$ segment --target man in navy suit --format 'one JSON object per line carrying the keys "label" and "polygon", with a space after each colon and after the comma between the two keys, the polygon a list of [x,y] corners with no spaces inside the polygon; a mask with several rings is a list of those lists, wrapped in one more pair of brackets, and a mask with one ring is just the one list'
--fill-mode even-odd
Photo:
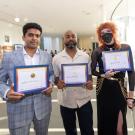
{"label": "man in navy suit", "polygon": [[[22,37],[25,44],[23,48],[18,50],[16,50],[10,53],[5,53],[3,57],[1,69],[0,67],[0,94],[7,102],[7,111],[8,119],[10,134],[13,135],[28,135],[29,133],[30,127],[32,122],[33,122],[36,135],[47,135],[48,133],[48,127],[50,118],[51,110],[51,97],[53,78],[53,72],[50,55],[48,53],[38,49],[38,46],[40,42],[40,38],[42,33],[42,29],[40,25],[36,23],[28,23],[24,25],[23,30],[23,37]],[[13,84],[14,80],[14,68],[15,66],[36,65],[43,65],[45,64],[49,65],[49,87],[45,90],[38,94],[24,95],[26,94],[16,93],[14,90]]]}

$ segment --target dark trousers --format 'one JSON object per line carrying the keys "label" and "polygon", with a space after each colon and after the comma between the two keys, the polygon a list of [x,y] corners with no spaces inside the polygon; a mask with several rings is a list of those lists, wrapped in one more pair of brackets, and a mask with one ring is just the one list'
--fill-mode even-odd
{"label": "dark trousers", "polygon": [[60,107],[61,114],[63,121],[64,126],[66,134],[67,135],[77,135],[76,120],[76,113],[77,113],[79,124],[80,129],[81,133],[81,135],[94,135],[93,124],[93,112],[91,103],[90,101],[84,105],[80,108],[73,109],[61,106]]}

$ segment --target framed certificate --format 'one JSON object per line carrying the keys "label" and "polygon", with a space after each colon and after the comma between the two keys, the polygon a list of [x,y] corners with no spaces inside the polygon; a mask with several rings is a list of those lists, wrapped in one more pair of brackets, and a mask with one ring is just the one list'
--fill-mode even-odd
{"label": "framed certificate", "polygon": [[43,90],[47,88],[49,85],[49,78],[48,65],[42,65],[38,66],[16,66],[14,69],[14,89],[17,93],[18,92],[26,94],[32,94],[39,93]]}
{"label": "framed certificate", "polygon": [[80,64],[63,64],[61,65],[62,73],[62,80],[64,80],[64,81],[67,87],[68,86],[79,86],[85,84],[88,80],[88,63],[82,63]]}
{"label": "framed certificate", "polygon": [[125,51],[106,51],[102,52],[102,56],[103,60],[104,70],[105,72],[109,70],[118,71],[127,71],[131,70],[131,66],[132,68],[130,58],[129,51],[123,50]]}

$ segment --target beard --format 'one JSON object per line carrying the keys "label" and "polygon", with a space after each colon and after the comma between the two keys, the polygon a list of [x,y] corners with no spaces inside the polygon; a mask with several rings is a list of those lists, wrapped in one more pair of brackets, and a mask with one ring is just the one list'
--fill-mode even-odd
{"label": "beard", "polygon": [[77,44],[76,42],[71,41],[65,44],[66,48],[71,49],[72,49],[76,48]]}

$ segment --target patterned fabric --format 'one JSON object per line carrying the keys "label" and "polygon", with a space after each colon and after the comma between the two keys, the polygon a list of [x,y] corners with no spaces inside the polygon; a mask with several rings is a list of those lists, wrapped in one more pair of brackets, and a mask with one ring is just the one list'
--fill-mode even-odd
{"label": "patterned fabric", "polygon": [[[107,51],[115,49],[113,46],[107,46],[104,48],[98,48],[93,51],[92,56],[92,60],[91,67],[93,75],[97,76],[98,79],[97,80],[96,92],[97,96],[97,117],[98,135],[116,135],[117,133],[117,129],[119,112],[123,113],[122,114],[123,120],[123,124],[122,131],[123,135],[127,135],[127,124],[126,120],[127,108],[127,104],[126,99],[127,95],[127,91],[124,84],[125,75],[125,71],[121,71],[115,74],[115,75],[108,79],[106,78],[102,78],[102,75],[105,74],[103,63],[102,55],[102,51]],[[130,91],[134,91],[134,84],[135,86],[134,79],[134,69],[133,65],[132,54],[131,49],[129,45],[125,45],[123,44],[119,50],[125,50],[129,51],[129,53],[131,64],[131,71],[127,71],[128,76],[129,90]],[[97,69],[97,65],[98,63],[98,67]]]}
{"label": "patterned fabric", "polygon": [[[7,109],[9,128],[11,129],[20,128],[18,127],[23,127],[31,123],[35,113],[35,115],[38,121],[39,120],[43,119],[50,114],[51,110],[51,97],[46,96],[40,93],[40,94],[28,96],[19,101],[15,102],[13,102],[7,101]],[[9,88],[10,86],[14,81],[14,73],[13,75],[14,66],[23,66],[25,65],[24,61],[23,52],[22,50],[18,50],[11,53],[7,53],[5,54],[2,62],[2,66],[0,69],[0,94],[3,98],[5,93]],[[53,82],[53,71],[51,63],[51,58],[49,54],[40,50],[40,65],[47,64],[49,65],[49,67],[50,81]],[[7,83],[8,81],[8,85]]]}
{"label": "patterned fabric", "polygon": [[97,79],[96,90],[96,95],[98,95],[101,90],[104,79],[105,78],[99,78]]}
{"label": "patterned fabric", "polygon": [[[41,120],[37,120],[34,114],[33,122],[34,121],[33,123],[34,125],[34,129],[36,133],[36,135],[48,135],[48,129],[50,117],[50,114],[47,114],[45,118]],[[29,135],[29,132],[31,124],[29,124],[23,127],[14,129],[10,129],[10,135]]]}
{"label": "patterned fabric", "polygon": [[[114,78],[115,80],[113,81],[117,81],[119,83],[121,90],[122,93],[126,101],[127,95],[127,89],[124,85],[124,79],[119,78],[119,79]],[[103,83],[105,78],[101,77],[100,76],[97,80],[96,91],[96,95],[100,95],[99,94],[102,88]]]}

